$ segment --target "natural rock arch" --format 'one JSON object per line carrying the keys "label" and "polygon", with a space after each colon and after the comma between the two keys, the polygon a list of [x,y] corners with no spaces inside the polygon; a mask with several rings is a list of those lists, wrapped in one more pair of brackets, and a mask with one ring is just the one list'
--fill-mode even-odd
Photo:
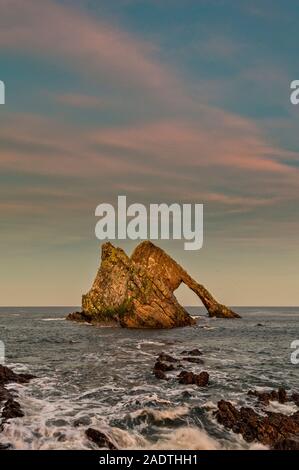
{"label": "natural rock arch", "polygon": [[109,242],[102,246],[101,264],[94,282],[89,292],[82,297],[82,312],[75,312],[66,317],[71,320],[82,321],[96,324],[100,323],[117,324],[124,327],[139,328],[167,328],[192,325],[195,321],[179,303],[173,292],[184,282],[201,300],[211,317],[236,318],[240,316],[227,307],[217,302],[204,286],[198,283],[174,260],[163,250],[147,240],[137,246],[130,259],[122,249],[116,248]]}

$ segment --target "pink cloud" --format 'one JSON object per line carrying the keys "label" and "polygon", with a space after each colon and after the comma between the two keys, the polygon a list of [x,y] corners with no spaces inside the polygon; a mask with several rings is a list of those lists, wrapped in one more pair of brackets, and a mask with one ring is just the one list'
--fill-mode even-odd
{"label": "pink cloud", "polygon": [[[284,164],[284,159],[292,159],[299,158],[297,154],[270,145],[253,122],[219,110],[205,108],[200,118],[192,121],[182,120],[168,120],[124,127],[85,129],[72,124],[53,119],[25,114],[16,114],[7,119],[0,130],[0,139],[11,142],[8,148],[0,147],[0,169],[5,170],[11,169],[33,174],[43,174],[82,178],[100,178],[102,187],[116,188],[129,187],[136,192],[136,188],[143,188],[146,192],[150,181],[157,179],[160,183],[160,192],[165,188],[171,193],[171,187],[175,188],[174,195],[179,188],[180,197],[188,198],[190,185],[198,178],[205,179],[197,193],[207,200],[220,204],[236,206],[246,202],[246,195],[243,199],[225,195],[225,191],[216,191],[209,187],[212,182],[222,188],[241,190],[247,188],[249,192],[255,187],[249,203],[254,206],[267,204],[269,199],[275,200],[274,195],[277,190],[278,196],[293,197],[297,192],[299,171]],[[138,183],[133,185],[129,178],[133,175]],[[163,177],[167,183],[161,187]],[[270,180],[266,186],[263,181]]]}
{"label": "pink cloud", "polygon": [[60,5],[52,0],[1,0],[0,33],[0,48],[25,52],[31,54],[51,57],[73,66],[82,74],[93,74],[95,79],[99,77],[117,81],[124,86],[140,86],[145,89],[153,90],[167,97],[170,93],[178,93],[178,85],[171,71],[154,59],[153,54],[153,46],[125,32],[116,26],[112,26],[103,21],[96,20],[80,10]]}
{"label": "pink cloud", "polygon": [[218,110],[205,107],[204,112],[198,121],[162,121],[149,124],[116,129],[98,130],[91,136],[99,145],[115,147],[128,151],[140,152],[141,156],[151,156],[162,162],[166,161],[170,164],[185,167],[189,165],[200,167],[211,166],[219,166],[230,167],[253,171],[286,174],[291,174],[294,170],[283,163],[283,158],[298,158],[298,154],[274,147],[268,142],[252,121]]}

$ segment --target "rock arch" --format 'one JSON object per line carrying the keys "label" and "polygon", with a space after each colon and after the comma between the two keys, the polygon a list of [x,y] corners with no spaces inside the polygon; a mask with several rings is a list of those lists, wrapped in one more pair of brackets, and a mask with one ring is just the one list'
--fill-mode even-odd
{"label": "rock arch", "polygon": [[237,314],[224,305],[218,303],[205,287],[197,282],[174,260],[163,250],[149,241],[144,241],[137,246],[130,258],[123,250],[115,247],[110,242],[103,244],[102,249],[101,264],[92,287],[88,293],[82,296],[82,311],[70,314],[67,318],[72,320],[97,324],[101,323],[116,324],[123,327],[138,328],[170,328],[174,327],[192,325],[195,321],[176,299],[174,292],[182,283],[186,284],[201,300],[211,317],[238,318]]}

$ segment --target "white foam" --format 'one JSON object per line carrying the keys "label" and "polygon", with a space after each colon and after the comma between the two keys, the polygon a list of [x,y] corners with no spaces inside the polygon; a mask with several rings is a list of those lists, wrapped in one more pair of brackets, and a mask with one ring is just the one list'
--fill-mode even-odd
{"label": "white foam", "polygon": [[277,401],[270,401],[270,403],[266,410],[272,412],[278,412],[286,415],[289,416],[296,412],[298,409],[294,402],[282,404]]}
{"label": "white foam", "polygon": [[63,321],[67,319],[65,317],[61,317],[57,318],[57,317],[55,318],[46,318],[41,320],[44,321],[48,321],[46,322],[53,321]]}
{"label": "white foam", "polygon": [[216,440],[212,438],[203,430],[193,427],[184,426],[177,429],[176,430],[161,437],[158,442],[150,446],[149,449],[155,449],[168,450],[172,449],[203,450],[215,450],[220,449],[220,444]]}
{"label": "white foam", "polygon": [[187,406],[177,406],[179,407],[175,407],[159,410],[158,410],[151,408],[145,408],[141,410],[138,410],[130,414],[133,418],[134,418],[145,415],[150,416],[156,421],[162,421],[167,419],[172,420],[176,420],[174,419],[179,418],[188,414],[189,412],[189,407]]}

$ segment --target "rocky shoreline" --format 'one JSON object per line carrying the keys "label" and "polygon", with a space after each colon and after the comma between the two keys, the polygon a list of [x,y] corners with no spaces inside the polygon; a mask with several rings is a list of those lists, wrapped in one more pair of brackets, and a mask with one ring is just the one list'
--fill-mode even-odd
{"label": "rocky shoreline", "polygon": [[[218,422],[235,433],[241,434],[245,441],[250,442],[259,442],[275,450],[299,450],[299,410],[294,413],[290,416],[281,413],[262,410],[259,414],[252,407],[241,407],[239,410],[229,401],[222,400],[218,402],[218,410],[214,413]],[[281,393],[286,395],[285,389],[280,389],[279,392],[273,391],[273,394]],[[292,396],[287,401],[293,401]]]}
{"label": "rocky shoreline", "polygon": [[[35,377],[30,374],[18,374],[14,372],[9,368],[0,364],[0,405],[1,409],[0,414],[0,434],[3,430],[3,427],[6,422],[11,419],[16,418],[20,418],[24,416],[24,414],[19,403],[16,400],[16,392],[7,389],[6,385],[10,383],[22,384],[26,384]],[[0,450],[10,449],[10,444],[8,443],[0,446]]]}
{"label": "rocky shoreline", "polygon": [[[257,399],[259,413],[252,407],[243,407],[239,409],[230,402],[222,399],[217,404],[217,411],[212,412],[218,423],[237,434],[241,435],[247,443],[260,443],[273,450],[299,450],[299,396],[298,392],[287,393],[286,389],[281,387],[277,390],[265,391],[249,390],[247,395]],[[195,385],[199,387],[208,387],[211,376],[205,371],[195,373],[185,369],[186,362],[191,362],[203,366],[204,360],[200,357],[204,354],[197,348],[189,351],[183,350],[179,358],[165,352],[159,354],[153,368],[153,374],[159,380],[176,380],[179,385]],[[84,432],[88,438],[100,448],[117,449],[117,445],[105,434],[93,428],[89,428]],[[270,412],[266,408],[272,400],[282,404],[291,402],[297,406],[298,410],[289,416],[279,412]],[[177,375],[168,376],[167,372],[175,373],[182,369]]]}
{"label": "rocky shoreline", "polygon": [[[255,411],[253,407],[242,407],[238,410],[231,402],[222,399],[217,404],[217,409],[214,413],[218,423],[237,434],[241,434],[244,440],[249,443],[258,442],[274,450],[299,450],[299,393],[295,392],[290,394],[282,387],[277,390],[265,391],[249,390],[247,395],[256,398],[259,406],[259,412]],[[175,378],[180,385],[195,385],[199,387],[204,387],[209,386],[210,376],[207,372],[202,370],[198,373],[185,370],[185,362],[191,362],[203,365],[205,361],[200,357],[204,354],[199,350],[195,349],[190,351],[184,351],[180,354],[185,357],[178,358],[164,352],[159,354],[153,369],[153,373],[158,380],[169,380],[166,372],[173,372],[180,368],[184,368]],[[266,408],[272,400],[282,404],[291,402],[297,406],[298,410],[290,416],[277,412],[270,412]]]}
{"label": "rocky shoreline", "polygon": [[[242,406],[238,408],[233,402],[225,399],[218,400],[217,409],[212,414],[220,425],[236,434],[240,434],[247,443],[259,443],[272,450],[299,450],[299,392],[289,392],[282,387],[277,390],[249,390],[247,395],[252,401],[252,406]],[[182,351],[176,355],[166,352],[160,352],[155,360],[152,371],[154,376],[157,380],[172,381],[182,388],[182,392],[189,395],[200,393],[200,389],[213,384],[213,374],[204,370],[204,353],[197,348]],[[17,374],[8,367],[0,366],[0,432],[2,432],[5,425],[11,419],[24,417],[24,413],[17,399],[17,393],[13,390],[7,388],[7,383],[26,384],[35,377],[30,374]],[[87,428],[83,430],[87,439],[100,449],[118,450],[119,446],[108,434],[92,427],[88,427],[91,423],[74,421],[73,426]],[[268,408],[274,401],[282,405],[290,403],[298,408],[291,414],[270,411]],[[9,442],[0,445],[0,450],[8,450],[13,448]],[[188,364],[193,365],[193,370],[188,370]],[[187,385],[189,391],[183,389]],[[193,393],[190,385],[194,386]]]}

